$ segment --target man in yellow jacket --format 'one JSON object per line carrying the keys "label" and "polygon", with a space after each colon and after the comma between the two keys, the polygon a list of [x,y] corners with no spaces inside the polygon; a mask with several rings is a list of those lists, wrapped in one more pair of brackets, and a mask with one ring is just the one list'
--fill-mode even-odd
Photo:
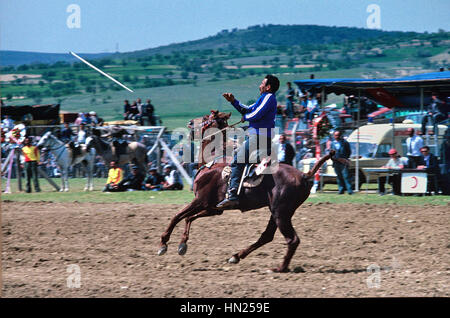
{"label": "man in yellow jacket", "polygon": [[122,181],[123,177],[123,170],[119,167],[117,166],[115,161],[111,161],[110,165],[110,169],[108,173],[108,178],[105,187],[104,186],[103,192],[116,191],[118,187],[118,184]]}
{"label": "man in yellow jacket", "polygon": [[23,142],[24,146],[22,149],[23,157],[24,155],[24,165],[26,180],[26,192],[31,194],[31,179],[33,179],[34,187],[36,192],[41,192],[38,178],[38,170],[37,170],[40,158],[40,153],[37,147],[32,145],[30,137],[26,137]]}

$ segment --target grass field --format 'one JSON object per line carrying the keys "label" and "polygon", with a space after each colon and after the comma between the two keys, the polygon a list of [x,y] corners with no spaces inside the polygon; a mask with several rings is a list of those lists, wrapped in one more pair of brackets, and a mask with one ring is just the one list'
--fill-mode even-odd
{"label": "grass field", "polygon": [[[240,116],[234,109],[221,95],[225,92],[232,92],[242,103],[247,103],[251,100],[255,101],[259,96],[258,87],[263,76],[256,75],[238,79],[228,80],[224,79],[212,82],[205,80],[199,80],[197,85],[189,84],[158,87],[136,89],[133,94],[124,90],[92,94],[84,94],[72,95],[59,98],[49,97],[43,98],[40,104],[51,104],[60,102],[62,111],[78,112],[95,110],[99,116],[108,121],[122,119],[123,103],[125,99],[132,101],[139,97],[145,100],[150,97],[156,110],[156,114],[160,116],[164,124],[169,130],[178,127],[185,127],[188,120],[205,115],[211,108],[234,113],[230,122],[238,121]],[[364,68],[355,68],[345,70],[314,72],[316,78],[327,78],[360,77],[368,74],[368,70]],[[283,96],[286,89],[286,82],[309,78],[309,72],[303,73],[283,73],[277,74],[281,82],[281,86],[278,95]],[[343,96],[330,95],[327,102],[342,104]],[[15,101],[14,104],[33,104],[33,100],[25,99],[20,102]],[[388,77],[395,74],[394,70],[384,71]],[[105,77],[104,82],[109,82]],[[129,84],[130,89],[134,87]],[[94,74],[99,77],[102,75]]]}
{"label": "grass field", "polygon": [[[39,179],[43,192],[29,194],[22,192],[18,192],[16,180],[12,180],[11,185],[12,194],[3,194],[6,185],[6,181],[2,179],[2,200],[29,202],[43,201],[52,202],[87,202],[100,203],[123,202],[146,204],[186,204],[190,202],[194,196],[187,186],[183,191],[164,191],[160,192],[150,191],[141,191],[114,193],[105,193],[101,191],[105,183],[106,179],[98,178],[94,179],[95,191],[89,192],[84,192],[85,179],[79,178],[68,180],[72,191],[59,193],[55,190],[43,179]],[[390,195],[380,196],[375,193],[376,188],[376,184],[370,184],[368,194],[364,185],[362,191],[351,196],[347,195],[338,195],[336,185],[331,184],[325,186],[324,192],[319,192],[315,194],[311,194],[307,202],[319,204],[327,202],[338,203],[383,204],[414,205],[450,205],[450,196],[394,196]],[[60,179],[53,179],[58,185]]]}

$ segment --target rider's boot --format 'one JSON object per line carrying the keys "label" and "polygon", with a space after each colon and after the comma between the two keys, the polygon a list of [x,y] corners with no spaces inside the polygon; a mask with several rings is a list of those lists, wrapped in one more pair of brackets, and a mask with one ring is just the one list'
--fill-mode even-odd
{"label": "rider's boot", "polygon": [[230,182],[227,193],[226,198],[215,207],[222,209],[233,209],[239,206],[239,198],[237,193],[240,181],[245,164],[235,164],[235,163],[231,165],[232,169],[230,178]]}
{"label": "rider's boot", "polygon": [[216,207],[222,209],[233,209],[239,206],[239,198],[237,194],[237,190],[239,189],[231,188],[227,190],[227,193],[226,198],[218,204],[217,205]]}

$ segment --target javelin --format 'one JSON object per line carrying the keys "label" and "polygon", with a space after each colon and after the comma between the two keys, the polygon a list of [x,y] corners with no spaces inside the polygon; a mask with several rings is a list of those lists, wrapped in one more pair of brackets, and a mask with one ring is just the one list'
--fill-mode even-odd
{"label": "javelin", "polygon": [[130,89],[120,82],[104,72],[88,62],[73,52],[71,50],[69,53],[80,60],[86,64],[90,67],[97,71],[101,74],[105,76],[114,82],[121,86],[127,90],[131,92],[135,92],[134,91]]}

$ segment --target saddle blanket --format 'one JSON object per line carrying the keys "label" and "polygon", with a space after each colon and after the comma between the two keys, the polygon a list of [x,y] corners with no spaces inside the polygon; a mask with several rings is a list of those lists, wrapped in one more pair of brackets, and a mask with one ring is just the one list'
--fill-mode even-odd
{"label": "saddle blanket", "polygon": [[[263,171],[268,167],[270,161],[270,157],[263,159],[261,163],[257,165],[255,164],[251,164],[245,175],[242,176],[243,179],[242,186],[246,188],[251,188],[256,187],[260,185],[264,177]],[[231,167],[226,165],[222,171],[222,179],[228,183],[231,173]]]}

